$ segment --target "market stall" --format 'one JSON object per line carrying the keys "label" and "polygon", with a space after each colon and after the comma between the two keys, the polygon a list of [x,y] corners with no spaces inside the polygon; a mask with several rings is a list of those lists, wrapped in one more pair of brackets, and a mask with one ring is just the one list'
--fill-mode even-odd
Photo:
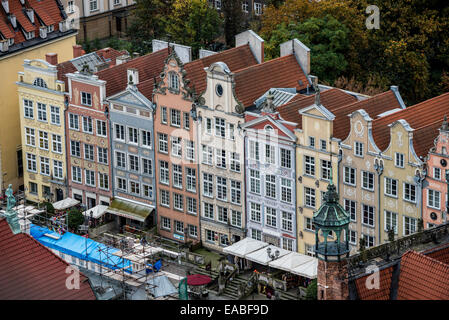
{"label": "market stall", "polygon": [[197,274],[193,274],[195,275],[188,275],[187,278],[188,292],[191,297],[196,299],[200,299],[208,296],[208,290],[204,287],[212,281],[212,280],[209,276],[205,275]]}

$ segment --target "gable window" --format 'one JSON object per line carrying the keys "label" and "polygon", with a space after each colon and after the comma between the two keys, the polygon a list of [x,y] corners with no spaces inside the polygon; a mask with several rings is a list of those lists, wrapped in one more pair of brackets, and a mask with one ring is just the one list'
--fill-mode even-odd
{"label": "gable window", "polygon": [[33,85],[44,88],[47,88],[46,82],[41,78],[39,77],[34,80]]}
{"label": "gable window", "polygon": [[316,175],[315,174],[315,157],[305,156],[305,169],[304,174],[312,176]]}
{"label": "gable window", "polygon": [[23,100],[24,110],[24,117],[26,118],[33,119],[34,117],[34,115],[33,102],[29,100],[25,99]]}
{"label": "gable window", "polygon": [[364,171],[362,171],[362,188],[372,191],[374,190],[374,174],[370,172]]}
{"label": "gable window", "polygon": [[171,109],[170,112],[170,123],[172,126],[179,127],[181,126],[181,113],[180,111],[175,109]]}
{"label": "gable window", "polygon": [[355,142],[354,149],[354,153],[356,156],[363,157],[364,148],[364,144],[360,142]]}
{"label": "gable window", "polygon": [[47,28],[47,32],[49,33],[54,31],[54,25],[48,25]]}
{"label": "gable window", "polygon": [[46,105],[41,103],[37,103],[38,119],[40,121],[47,122],[47,116]]}
{"label": "gable window", "polygon": [[179,90],[179,81],[177,73],[171,72],[169,74],[169,87],[174,90]]}
{"label": "gable window", "polygon": [[433,170],[433,175],[434,179],[439,180],[441,180],[441,169],[436,167],[434,167]]}
{"label": "gable window", "polygon": [[385,178],[385,194],[392,197],[397,197],[397,187],[398,189],[397,181],[398,180],[386,177]]}
{"label": "gable window", "polygon": [[416,202],[416,186],[413,184],[408,183],[404,183],[403,188],[404,186],[404,200],[412,202]]}
{"label": "gable window", "polygon": [[354,168],[348,167],[344,167],[344,183],[354,186],[356,185],[356,169]]}
{"label": "gable window", "polygon": [[404,154],[400,153],[395,153],[395,166],[400,168],[404,168]]}
{"label": "gable window", "polygon": [[82,92],[81,93],[81,104],[84,105],[88,106],[92,106],[92,100],[91,95],[90,93]]}

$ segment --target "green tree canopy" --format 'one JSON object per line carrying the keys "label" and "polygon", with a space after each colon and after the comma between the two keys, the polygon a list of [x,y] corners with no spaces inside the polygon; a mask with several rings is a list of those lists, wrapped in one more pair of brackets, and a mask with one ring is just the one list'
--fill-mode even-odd
{"label": "green tree canopy", "polygon": [[82,224],[84,223],[84,217],[82,213],[77,209],[76,208],[72,208],[68,213],[68,227],[73,230],[78,231],[78,227]]}
{"label": "green tree canopy", "polygon": [[306,294],[305,299],[308,300],[317,300],[317,279],[313,279],[309,285],[306,289]]}

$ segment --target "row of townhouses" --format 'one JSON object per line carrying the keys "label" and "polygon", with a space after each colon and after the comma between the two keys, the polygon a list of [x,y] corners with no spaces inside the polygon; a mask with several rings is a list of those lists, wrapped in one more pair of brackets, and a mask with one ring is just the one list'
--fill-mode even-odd
{"label": "row of townhouses", "polygon": [[330,182],[336,185],[341,205],[350,213],[351,222],[347,236],[353,252],[359,249],[361,238],[367,248],[415,232],[421,227],[428,228],[446,221],[448,141],[449,129],[445,116],[449,110],[449,93],[406,108],[397,87],[371,97],[321,85],[310,71],[310,50],[296,39],[281,44],[279,58],[264,62],[264,41],[251,30],[236,35],[236,47],[219,53],[203,52],[201,59],[192,61],[189,47],[155,41],[152,54],[133,58],[126,53],[107,48],[85,55],[81,55],[79,46],[74,46],[74,59],[59,63],[56,55],[48,54],[45,60],[24,60],[24,71],[18,73],[18,82],[26,199],[35,202],[73,197],[90,209],[98,205],[108,206],[107,212],[115,216],[117,225],[142,227],[155,225],[162,236],[181,242],[201,242],[206,247],[217,250],[248,236],[274,244],[285,249],[313,255],[315,240],[312,219]]}

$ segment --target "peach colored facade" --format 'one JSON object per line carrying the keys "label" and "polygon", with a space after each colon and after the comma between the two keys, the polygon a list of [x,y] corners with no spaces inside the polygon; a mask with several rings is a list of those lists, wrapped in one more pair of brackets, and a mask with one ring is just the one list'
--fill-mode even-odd
{"label": "peach colored facade", "polygon": [[448,185],[446,181],[446,172],[449,168],[449,157],[448,153],[449,145],[449,132],[448,128],[443,126],[439,131],[440,133],[435,141],[435,145],[429,152],[427,159],[427,175],[424,184],[422,199],[423,197],[423,218],[424,228],[429,228],[447,222],[447,205],[446,205],[448,189]]}
{"label": "peach colored facade", "polygon": [[193,120],[190,116],[193,101],[183,79],[183,69],[182,64],[174,52],[168,57],[161,77],[161,81],[153,94],[153,101],[155,105],[154,130],[156,148],[155,152],[156,198],[158,211],[157,216],[157,228],[160,235],[184,243],[190,241],[196,243],[200,240],[199,211],[198,206],[199,202],[198,167],[196,156],[196,132]]}

